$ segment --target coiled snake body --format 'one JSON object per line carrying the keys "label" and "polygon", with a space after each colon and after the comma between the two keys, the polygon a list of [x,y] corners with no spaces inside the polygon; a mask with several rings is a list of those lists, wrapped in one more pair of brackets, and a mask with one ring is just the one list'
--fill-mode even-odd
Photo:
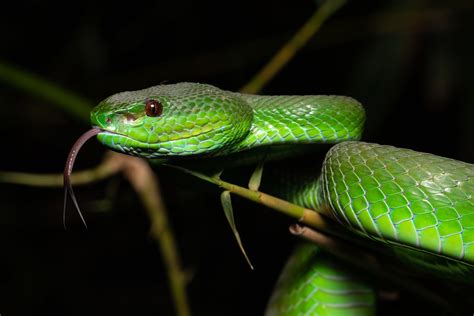
{"label": "coiled snake body", "polygon": [[[315,174],[313,180],[301,186],[302,190],[291,197],[295,203],[317,210],[325,207],[345,226],[357,234],[371,238],[401,253],[413,263],[435,271],[447,271],[454,277],[471,277],[474,261],[474,165],[412,150],[359,142],[363,129],[365,118],[364,110],[357,101],[349,97],[331,96],[254,96],[225,91],[209,85],[192,83],[168,84],[137,91],[118,93],[101,102],[91,113],[91,124],[99,128],[98,139],[109,148],[127,154],[148,158],[178,159],[183,156],[205,158],[223,156],[259,147],[324,143],[339,143],[330,149],[323,164],[321,177]],[[339,265],[331,256],[307,245],[297,251],[297,256],[289,263],[269,304],[267,315],[353,314],[362,315],[374,313],[374,294],[363,282],[353,278],[345,267]]]}

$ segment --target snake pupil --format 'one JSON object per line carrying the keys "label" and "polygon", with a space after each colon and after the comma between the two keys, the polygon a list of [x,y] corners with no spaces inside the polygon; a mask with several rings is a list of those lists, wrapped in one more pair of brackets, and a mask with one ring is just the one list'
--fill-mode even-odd
{"label": "snake pupil", "polygon": [[163,106],[159,101],[155,100],[147,100],[145,104],[145,111],[147,116],[154,117],[159,116],[162,114],[163,110]]}

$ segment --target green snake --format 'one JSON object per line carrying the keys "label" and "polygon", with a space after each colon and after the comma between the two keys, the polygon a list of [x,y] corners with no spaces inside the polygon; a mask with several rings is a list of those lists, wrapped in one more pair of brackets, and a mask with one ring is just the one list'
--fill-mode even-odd
{"label": "green snake", "polygon": [[[336,96],[269,96],[251,95],[225,91],[210,85],[194,83],[180,83],[156,86],[142,90],[114,94],[97,105],[91,113],[92,132],[84,136],[72,150],[66,169],[69,175],[79,146],[94,134],[102,144],[115,151],[134,156],[172,160],[198,159],[204,161],[218,157],[234,157],[238,159],[250,155],[258,156],[259,150],[266,150],[265,157],[276,155],[281,151],[289,155],[303,145],[322,143],[335,144],[327,154],[320,172],[291,190],[289,199],[293,202],[317,211],[325,209],[342,225],[354,234],[390,249],[410,264],[450,277],[472,281],[474,262],[474,165],[430,154],[389,146],[360,142],[365,120],[365,112],[360,103],[350,97]],[[267,315],[334,315],[339,314],[370,315],[375,313],[375,294],[365,282],[354,277],[346,266],[313,246],[306,245],[301,247],[286,266],[268,306]],[[66,187],[71,188],[66,175]]]}

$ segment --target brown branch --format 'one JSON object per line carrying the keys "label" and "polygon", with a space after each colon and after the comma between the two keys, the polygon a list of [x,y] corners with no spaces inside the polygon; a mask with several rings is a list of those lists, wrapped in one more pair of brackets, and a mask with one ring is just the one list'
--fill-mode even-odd
{"label": "brown branch", "polygon": [[154,240],[159,244],[167,272],[177,313],[181,316],[187,316],[191,315],[186,292],[186,284],[187,278],[181,266],[181,262],[173,232],[168,219],[166,209],[160,191],[158,179],[149,165],[145,160],[128,156],[120,155],[124,165],[123,171],[125,176],[129,181],[141,199],[151,221],[150,233]]}
{"label": "brown branch", "polygon": [[[99,181],[118,173],[123,173],[139,196],[150,219],[151,224],[150,233],[152,237],[159,246],[165,264],[176,309],[179,316],[187,316],[191,315],[186,294],[186,275],[182,270],[180,258],[175,240],[168,219],[165,206],[162,200],[158,180],[148,163],[141,159],[108,151],[103,160],[96,168],[73,173],[71,179],[72,185],[84,185]],[[13,172],[0,172],[0,182],[43,187],[63,187],[63,174],[47,174],[43,175]]]}
{"label": "brown branch", "polygon": [[[73,173],[71,177],[71,181],[73,185],[85,185],[100,181],[118,173],[122,167],[121,163],[117,160],[115,158],[118,154],[109,151],[104,157],[104,161],[94,168]],[[63,187],[63,174],[37,174],[17,172],[0,171],[0,182],[23,185],[41,187]]]}

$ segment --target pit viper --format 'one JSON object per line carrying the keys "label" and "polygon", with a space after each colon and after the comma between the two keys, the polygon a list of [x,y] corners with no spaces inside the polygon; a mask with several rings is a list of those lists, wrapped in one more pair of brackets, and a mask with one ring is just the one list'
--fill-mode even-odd
{"label": "pit viper", "polygon": [[[298,151],[298,147],[321,143],[334,144],[327,154],[320,171],[304,183],[300,183],[288,198],[295,203],[317,211],[325,209],[343,227],[354,234],[389,249],[405,262],[448,278],[462,279],[472,283],[474,267],[474,165],[426,153],[384,145],[360,142],[365,120],[365,111],[359,102],[349,97],[325,95],[309,95],[269,96],[244,94],[222,90],[211,85],[195,83],[179,83],[156,86],[141,90],[117,93],[100,102],[91,113],[91,123],[94,129],[86,138],[96,135],[100,142],[114,151],[150,159],[178,160],[197,159],[205,162],[216,157],[243,157],[267,150],[266,155],[277,155],[281,151],[288,155]],[[375,315],[375,293],[368,283],[353,274],[347,264],[338,262],[330,255],[312,245],[307,244],[300,247],[286,265],[268,305],[266,315]],[[70,173],[77,149],[75,148],[67,166]]]}

